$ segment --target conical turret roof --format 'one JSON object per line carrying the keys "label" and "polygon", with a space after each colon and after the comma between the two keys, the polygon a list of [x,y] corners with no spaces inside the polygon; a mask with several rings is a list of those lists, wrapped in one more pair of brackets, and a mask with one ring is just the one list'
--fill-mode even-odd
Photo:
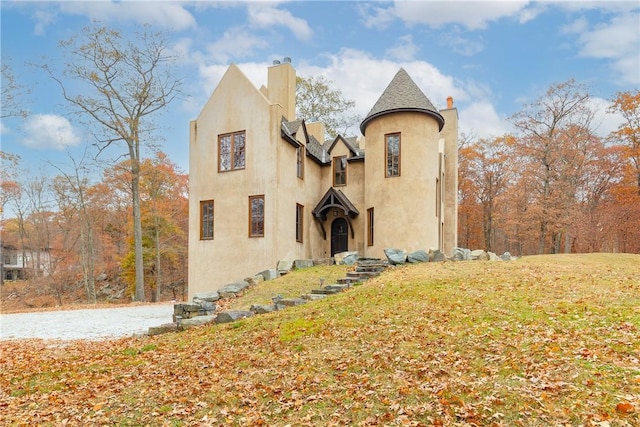
{"label": "conical turret roof", "polygon": [[439,130],[442,130],[444,123],[444,119],[428,98],[420,89],[403,68],[401,68],[394,77],[373,107],[362,122],[360,128],[363,135],[369,122],[381,116],[397,112],[422,112],[434,118],[439,123]]}

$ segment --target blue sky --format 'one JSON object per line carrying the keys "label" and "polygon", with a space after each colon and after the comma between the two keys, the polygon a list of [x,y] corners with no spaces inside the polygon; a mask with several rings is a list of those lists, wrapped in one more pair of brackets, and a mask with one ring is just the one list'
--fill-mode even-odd
{"label": "blue sky", "polygon": [[165,33],[171,51],[179,57],[176,72],[185,79],[186,99],[172,103],[156,121],[162,125],[161,149],[187,173],[188,169],[188,125],[197,115],[230,63],[236,63],[257,87],[266,83],[267,67],[275,60],[290,56],[299,76],[323,75],[356,104],[355,114],[365,116],[399,68],[403,66],[434,104],[443,109],[448,95],[454,96],[462,132],[477,137],[495,137],[511,130],[507,118],[540,96],[550,85],[573,78],[589,87],[594,108],[598,109],[599,134],[605,135],[616,127],[621,118],[605,113],[608,103],[618,91],[637,90],[640,85],[640,1],[609,2],[446,1],[359,2],[351,1],[258,2],[158,1],[11,2],[1,1],[2,63],[9,63],[19,84],[29,89],[23,106],[31,112],[27,120],[12,118],[1,121],[2,150],[22,157],[22,166],[31,173],[55,173],[50,164],[69,164],[68,153],[76,157],[92,142],[90,134],[73,115],[69,115],[59,89],[42,71],[30,64],[61,64],[61,53],[56,43],[79,33],[82,28],[95,20],[131,34],[145,22]]}

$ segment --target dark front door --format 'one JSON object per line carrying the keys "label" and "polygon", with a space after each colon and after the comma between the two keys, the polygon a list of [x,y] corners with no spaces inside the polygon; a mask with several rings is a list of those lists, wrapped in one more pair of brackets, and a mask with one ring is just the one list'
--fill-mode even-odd
{"label": "dark front door", "polygon": [[344,252],[348,250],[348,228],[347,221],[343,218],[337,218],[332,222],[331,233],[331,257],[337,253]]}

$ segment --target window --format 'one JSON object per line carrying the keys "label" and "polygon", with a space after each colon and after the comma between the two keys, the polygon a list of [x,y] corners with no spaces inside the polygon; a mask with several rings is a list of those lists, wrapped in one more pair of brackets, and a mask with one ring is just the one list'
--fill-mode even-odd
{"label": "window", "polygon": [[200,201],[200,240],[209,240],[213,239],[214,211],[214,201],[212,200]]}
{"label": "window", "polygon": [[263,194],[258,196],[249,196],[249,237],[264,237],[264,198]]}
{"label": "window", "polygon": [[385,153],[386,163],[386,173],[385,177],[393,177],[400,176],[400,134],[398,133],[386,135]]}
{"label": "window", "polygon": [[245,168],[245,131],[238,132],[220,135],[218,136],[218,171],[220,172],[243,169]]}
{"label": "window", "polygon": [[346,176],[346,172],[347,160],[346,156],[342,156],[333,158],[333,174],[334,172],[333,186],[345,186],[347,183]]}
{"label": "window", "polygon": [[303,230],[304,210],[304,206],[300,205],[301,204],[296,204],[296,241],[302,243],[303,241]]}
{"label": "window", "polygon": [[368,241],[367,242],[368,246],[373,246],[374,242],[374,207],[367,209],[368,229],[368,238],[367,236]]}
{"label": "window", "polygon": [[301,179],[304,179],[304,162],[305,148],[303,147],[299,147],[295,150],[297,151],[296,156],[297,154],[297,177]]}

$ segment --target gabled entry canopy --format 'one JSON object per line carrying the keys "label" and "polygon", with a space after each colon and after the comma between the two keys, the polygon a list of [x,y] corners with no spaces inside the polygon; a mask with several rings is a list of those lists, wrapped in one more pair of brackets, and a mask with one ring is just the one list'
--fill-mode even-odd
{"label": "gabled entry canopy", "polygon": [[334,188],[330,188],[317,205],[312,212],[313,215],[320,220],[325,221],[327,216],[327,212],[333,208],[342,210],[346,216],[353,218],[359,214],[359,212],[346,196],[339,190],[335,190]]}
{"label": "gabled entry canopy", "polygon": [[355,217],[360,214],[357,209],[345,195],[341,191],[330,188],[317,205],[312,212],[313,216],[318,220],[322,229],[324,239],[326,239],[326,232],[323,223],[327,218],[327,214],[330,210],[335,209],[341,210],[346,218],[350,228],[352,237],[354,237],[354,231],[350,219]]}

